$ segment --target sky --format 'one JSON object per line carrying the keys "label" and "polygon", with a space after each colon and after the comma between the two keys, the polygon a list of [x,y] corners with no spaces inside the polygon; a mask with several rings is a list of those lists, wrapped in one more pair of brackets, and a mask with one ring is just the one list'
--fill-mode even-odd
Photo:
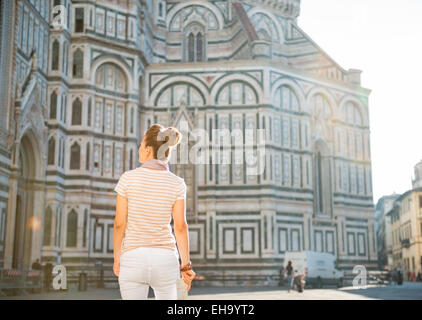
{"label": "sky", "polygon": [[411,180],[414,175],[414,165],[422,159],[422,14],[422,0],[301,0],[301,12],[297,23],[325,52],[345,69],[353,68],[362,70],[362,86],[372,90],[369,100],[373,188],[374,199],[376,203],[381,196],[395,193],[399,194],[411,189]]}

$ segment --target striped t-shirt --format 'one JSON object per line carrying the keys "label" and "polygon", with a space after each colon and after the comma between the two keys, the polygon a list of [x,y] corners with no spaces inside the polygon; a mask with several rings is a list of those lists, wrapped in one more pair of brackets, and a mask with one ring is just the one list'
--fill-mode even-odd
{"label": "striped t-shirt", "polygon": [[172,207],[177,199],[186,199],[186,185],[183,178],[181,178],[167,170],[156,170],[140,167],[133,170],[127,171],[120,177],[119,181],[114,190],[121,196],[127,197],[128,201],[128,209],[127,224],[123,241],[121,253],[140,247],[150,247],[163,248],[176,250],[175,239],[172,233],[172,229],[170,224],[172,216]]}

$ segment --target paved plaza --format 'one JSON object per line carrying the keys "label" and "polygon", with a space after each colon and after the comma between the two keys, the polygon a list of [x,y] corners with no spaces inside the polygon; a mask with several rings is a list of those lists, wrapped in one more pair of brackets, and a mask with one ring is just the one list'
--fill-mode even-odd
{"label": "paved plaza", "polygon": [[[359,289],[351,287],[338,288],[307,289],[302,293],[291,291],[289,294],[285,288],[278,287],[256,288],[192,288],[189,294],[189,300],[321,300],[385,300],[406,300],[413,299],[422,300],[422,283],[405,283],[401,286],[369,286],[364,289]],[[80,292],[76,290],[69,290],[65,292],[53,292],[37,294],[31,294],[9,297],[0,297],[0,300],[8,299],[19,300],[116,300],[121,299],[120,293],[118,289],[95,289],[91,288],[84,292]],[[150,299],[154,299],[151,290],[150,295]]]}

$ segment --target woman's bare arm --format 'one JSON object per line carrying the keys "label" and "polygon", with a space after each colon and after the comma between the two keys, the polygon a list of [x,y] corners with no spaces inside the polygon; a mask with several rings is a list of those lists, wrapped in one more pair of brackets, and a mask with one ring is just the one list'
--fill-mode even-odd
{"label": "woman's bare arm", "polygon": [[188,227],[186,220],[185,207],[185,200],[180,199],[175,201],[172,211],[174,223],[174,230],[178,248],[180,254],[181,262],[182,266],[190,262],[189,250],[189,246]]}
{"label": "woman's bare arm", "polygon": [[113,268],[116,275],[118,277],[120,264],[121,246],[126,228],[128,211],[128,199],[118,194],[116,200],[116,211],[114,223],[113,243],[114,253],[114,264]]}
{"label": "woman's bare arm", "polygon": [[[186,221],[185,206],[185,200],[181,199],[175,201],[175,203],[172,210],[174,223],[174,230],[176,238],[177,244],[181,259],[181,265],[184,266],[190,262],[189,249],[189,245],[188,226]],[[187,290],[190,290],[192,280],[195,278],[196,273],[193,270],[190,270],[182,272],[182,277],[184,281],[187,285]]]}

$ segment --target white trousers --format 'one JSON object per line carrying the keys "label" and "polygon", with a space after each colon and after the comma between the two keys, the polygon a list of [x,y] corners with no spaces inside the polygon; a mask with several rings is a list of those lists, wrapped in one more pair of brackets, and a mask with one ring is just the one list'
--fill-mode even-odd
{"label": "white trousers", "polygon": [[122,254],[120,258],[120,270],[118,279],[120,288],[121,295],[123,300],[146,300],[148,296],[149,286],[153,288],[156,300],[177,300],[177,281],[180,277],[179,263],[178,258],[178,253],[169,249],[140,247],[128,251]]}

